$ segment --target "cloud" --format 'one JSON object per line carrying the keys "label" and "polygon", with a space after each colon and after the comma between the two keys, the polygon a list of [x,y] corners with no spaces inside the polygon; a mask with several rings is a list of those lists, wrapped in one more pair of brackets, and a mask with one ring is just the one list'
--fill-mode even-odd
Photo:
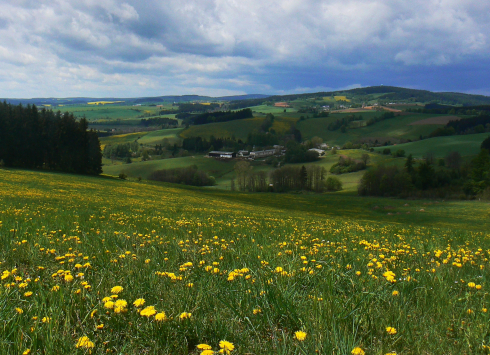
{"label": "cloud", "polygon": [[[24,94],[50,96],[48,89],[65,96],[82,93],[102,93],[106,90],[121,94],[139,92],[162,94],[158,89],[170,94],[191,89],[200,91],[207,88],[217,91],[216,85],[224,85],[223,90],[237,93],[265,90],[272,93],[285,89],[274,84],[284,81],[276,75],[288,76],[295,80],[286,90],[295,90],[326,87],[321,81],[327,73],[338,78],[338,72],[350,77],[330,86],[342,87],[354,82],[365,82],[372,73],[417,71],[421,68],[446,67],[470,63],[490,57],[490,3],[476,0],[327,0],[168,0],[164,2],[155,0],[137,1],[94,0],[18,1],[0,0],[0,62],[4,68],[0,73],[4,91],[0,90],[0,96],[9,96],[12,91],[5,86],[19,87],[23,82],[20,78],[26,77]],[[351,73],[356,73],[359,79],[351,79]],[[196,86],[188,87],[193,79]]]}

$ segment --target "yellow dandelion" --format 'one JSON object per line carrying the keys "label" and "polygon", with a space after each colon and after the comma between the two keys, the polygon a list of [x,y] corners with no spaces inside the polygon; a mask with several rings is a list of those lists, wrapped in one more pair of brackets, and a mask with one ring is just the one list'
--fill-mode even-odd
{"label": "yellow dandelion", "polygon": [[160,312],[155,315],[155,320],[158,321],[162,321],[166,320],[166,316],[165,312]]}
{"label": "yellow dandelion", "polygon": [[15,309],[18,314],[22,314],[23,312],[24,311],[20,308],[15,308]]}
{"label": "yellow dandelion", "polygon": [[295,334],[295,338],[299,341],[304,341],[306,339],[307,333],[302,331],[296,331]]}
{"label": "yellow dandelion", "polygon": [[149,317],[155,315],[157,312],[154,307],[155,306],[148,306],[140,312],[141,317],[142,316]]}
{"label": "yellow dandelion", "polygon": [[24,293],[25,298],[26,297],[30,297],[33,293],[32,291],[27,291],[29,292]]}
{"label": "yellow dandelion", "polygon": [[145,299],[141,298],[137,299],[133,302],[133,304],[135,307],[140,307],[144,305],[145,301]]}
{"label": "yellow dandelion", "polygon": [[87,336],[83,336],[79,338],[76,345],[76,348],[85,348],[89,349],[94,348],[95,345],[94,344]]}
{"label": "yellow dandelion", "polygon": [[182,320],[186,319],[190,319],[192,316],[192,314],[187,312],[182,312],[179,316],[180,319]]}
{"label": "yellow dandelion", "polygon": [[388,334],[392,335],[397,334],[397,332],[396,328],[392,327],[386,327],[386,330]]}
{"label": "yellow dandelion", "polygon": [[123,291],[124,288],[121,286],[115,286],[111,289],[111,293],[118,294]]}
{"label": "yellow dandelion", "polygon": [[210,350],[213,348],[210,345],[206,344],[201,344],[197,345],[197,348],[200,350]]}
{"label": "yellow dandelion", "polygon": [[234,349],[234,347],[233,343],[223,340],[219,342],[219,346],[220,346],[222,352],[226,354],[230,354]]}
{"label": "yellow dandelion", "polygon": [[114,302],[110,301],[106,302],[105,301],[104,306],[105,308],[110,309],[114,308]]}
{"label": "yellow dandelion", "polygon": [[355,347],[351,352],[352,355],[364,355],[365,353],[365,352],[362,348],[358,347]]}

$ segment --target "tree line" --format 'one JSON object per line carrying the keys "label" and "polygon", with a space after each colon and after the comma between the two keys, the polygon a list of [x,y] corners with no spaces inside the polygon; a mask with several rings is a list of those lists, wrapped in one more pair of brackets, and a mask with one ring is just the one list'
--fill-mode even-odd
{"label": "tree line", "polygon": [[150,180],[189,185],[198,186],[211,186],[215,185],[215,181],[214,177],[210,176],[205,172],[201,170],[199,170],[197,166],[193,164],[193,166],[183,168],[165,169],[159,170],[152,172],[148,178]]}
{"label": "tree line", "polygon": [[3,102],[0,106],[0,159],[5,166],[12,167],[53,170],[74,173],[98,175],[102,172],[102,157],[99,139],[96,132],[88,129],[88,121],[84,118],[78,120],[70,113],[53,112],[44,108],[39,111],[35,105],[13,105]]}
{"label": "tree line", "polygon": [[318,192],[329,191],[336,191],[341,189],[341,183],[337,178],[331,177],[327,178],[327,173],[324,167],[314,166],[286,166],[274,170],[268,174],[264,171],[254,171],[249,162],[241,161],[235,164],[236,180],[232,180],[232,190],[236,190],[254,192],[280,192],[297,191],[301,190]]}
{"label": "tree line", "polygon": [[443,159],[436,160],[430,153],[421,161],[415,162],[411,154],[407,157],[404,167],[392,166],[378,166],[370,169],[362,176],[358,189],[359,195],[406,197],[462,197],[460,196],[471,197],[479,195],[490,189],[490,155],[488,150],[482,147],[479,154],[470,161],[464,160],[458,152],[451,152]]}

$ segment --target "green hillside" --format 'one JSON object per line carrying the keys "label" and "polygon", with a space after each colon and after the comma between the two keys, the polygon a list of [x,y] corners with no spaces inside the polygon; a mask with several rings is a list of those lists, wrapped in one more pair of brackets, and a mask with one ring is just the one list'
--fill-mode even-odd
{"label": "green hillside", "polygon": [[480,150],[480,146],[483,140],[489,136],[489,133],[483,133],[479,134],[463,135],[441,137],[437,137],[409,143],[399,144],[395,146],[379,147],[374,149],[377,151],[381,151],[386,148],[390,148],[393,152],[399,149],[405,150],[406,155],[411,154],[416,158],[423,158],[427,153],[431,153],[436,157],[444,157],[450,152],[457,151],[463,156],[469,156],[476,155]]}

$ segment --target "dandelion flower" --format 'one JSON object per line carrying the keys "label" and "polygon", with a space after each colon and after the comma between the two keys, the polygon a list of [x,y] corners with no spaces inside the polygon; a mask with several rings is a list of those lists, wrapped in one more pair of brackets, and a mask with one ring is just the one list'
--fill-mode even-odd
{"label": "dandelion flower", "polygon": [[398,296],[399,295],[399,291],[396,290],[392,292],[392,296]]}
{"label": "dandelion flower", "polygon": [[26,297],[30,297],[33,293],[32,291],[27,291],[29,292],[24,293],[25,298]]}
{"label": "dandelion flower", "polygon": [[42,319],[42,323],[49,323],[51,319],[52,318],[47,317],[43,317]]}
{"label": "dandelion flower", "polygon": [[104,324],[100,324],[96,326],[96,329],[99,330],[104,328]]}
{"label": "dandelion flower", "polygon": [[18,314],[22,314],[23,312],[24,311],[20,308],[15,308],[15,309]]}
{"label": "dandelion flower", "polygon": [[148,306],[140,312],[140,315],[143,316],[149,317],[155,315],[157,312],[154,307],[155,306]]}
{"label": "dandelion flower", "polygon": [[200,355],[212,355],[216,353],[213,350],[209,349],[202,351]]}
{"label": "dandelion flower", "polygon": [[468,285],[469,288],[475,288],[476,284],[473,282],[469,282]]}
{"label": "dandelion flower", "polygon": [[351,352],[352,355],[364,355],[365,353],[365,351],[359,347],[355,347]]}
{"label": "dandelion flower", "polygon": [[386,330],[388,334],[393,335],[397,333],[397,332],[396,328],[392,327],[387,327]]}
{"label": "dandelion flower", "polygon": [[145,299],[141,298],[137,299],[133,302],[133,304],[135,307],[140,307],[144,305],[145,301]]}
{"label": "dandelion flower", "polygon": [[180,314],[179,317],[182,320],[186,319],[190,319],[192,316],[192,314],[187,312],[184,312]]}
{"label": "dandelion flower", "polygon": [[306,339],[307,333],[302,331],[296,331],[295,334],[295,338],[299,341],[304,341]]}
{"label": "dandelion flower", "polygon": [[166,320],[166,316],[165,312],[160,312],[155,315],[155,320],[158,321],[162,321]]}
{"label": "dandelion flower", "polygon": [[234,350],[234,346],[233,343],[223,340],[219,342],[219,345],[224,354],[229,354]]}
{"label": "dandelion flower", "polygon": [[123,291],[124,288],[121,286],[115,286],[111,289],[111,293],[118,294]]}
{"label": "dandelion flower", "polygon": [[83,336],[79,338],[76,345],[77,348],[85,348],[89,349],[94,348],[94,344],[87,336]]}
{"label": "dandelion flower", "polygon": [[110,309],[114,308],[114,302],[110,301],[106,302],[105,301],[104,306],[105,308]]}
{"label": "dandelion flower", "polygon": [[200,350],[210,350],[213,348],[210,345],[206,344],[201,344],[197,345],[197,348]]}
{"label": "dandelion flower", "polygon": [[31,351],[30,349],[26,349],[22,354],[23,355],[28,355],[32,352]]}

